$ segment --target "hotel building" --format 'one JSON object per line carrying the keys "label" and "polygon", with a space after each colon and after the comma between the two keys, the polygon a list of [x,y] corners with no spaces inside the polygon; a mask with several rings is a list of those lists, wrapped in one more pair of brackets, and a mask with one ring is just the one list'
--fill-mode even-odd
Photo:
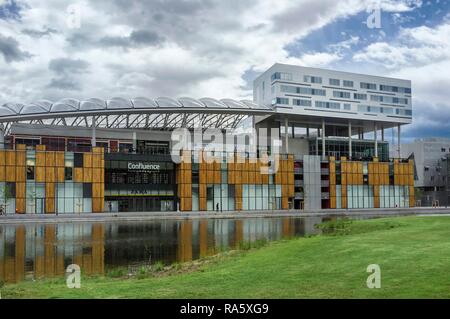
{"label": "hotel building", "polygon": [[[112,211],[200,211],[316,209],[349,209],[414,206],[414,164],[412,160],[400,158],[400,138],[401,126],[412,122],[411,82],[404,80],[288,65],[276,64],[254,80],[254,101],[219,100],[211,98],[146,98],[101,100],[92,98],[87,100],[64,99],[56,102],[40,101],[28,104],[7,103],[0,107],[0,121],[3,127],[0,143],[4,149],[0,151],[0,203],[8,214],[21,213],[82,213]],[[228,134],[230,129],[245,136],[246,128],[254,128],[260,137],[247,144],[256,144],[256,151],[233,149],[211,154],[202,142],[178,152],[182,162],[174,162],[170,152],[174,145],[171,132],[180,127],[192,132],[199,127],[204,130],[212,127]],[[389,159],[389,144],[384,138],[384,131],[389,128],[397,129],[397,156]],[[195,160],[204,156],[215,158],[214,162]],[[267,155],[271,158],[269,163],[260,160]],[[271,142],[263,141],[260,136],[268,137]]]}

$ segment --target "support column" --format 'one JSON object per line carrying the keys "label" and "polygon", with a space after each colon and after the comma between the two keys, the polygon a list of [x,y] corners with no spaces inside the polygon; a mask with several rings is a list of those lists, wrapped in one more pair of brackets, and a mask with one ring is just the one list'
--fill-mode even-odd
{"label": "support column", "polygon": [[382,125],[381,132],[381,139],[384,143],[384,128]]}
{"label": "support column", "polygon": [[349,145],[349,160],[353,159],[352,158],[352,132],[351,121],[348,122],[348,123]]}
{"label": "support column", "polygon": [[5,144],[4,146],[5,141],[4,136],[4,125],[2,124],[0,124],[0,149],[5,149]]}
{"label": "support column", "polygon": [[286,154],[289,153],[288,141],[289,135],[289,128],[288,119],[286,116],[284,125],[285,127],[285,148],[286,152],[285,152]]}
{"label": "support column", "polygon": [[325,156],[325,122],[323,118],[322,121],[322,130],[321,134],[322,140],[322,157],[324,160]]}
{"label": "support column", "polygon": [[309,138],[309,123],[306,128],[306,137]]}
{"label": "support column", "polygon": [[136,153],[137,151],[137,141],[136,132],[133,132],[132,134],[132,138],[133,152]]}
{"label": "support column", "polygon": [[375,157],[378,157],[378,152],[377,135],[377,124],[375,121],[374,126],[374,141],[375,153]]}
{"label": "support column", "polygon": [[92,130],[91,143],[92,147],[95,147],[96,145],[96,118],[94,115],[92,118]]}
{"label": "support column", "polygon": [[401,158],[401,148],[400,144],[401,146],[400,137],[401,131],[400,124],[398,124],[398,134],[397,138],[398,150],[398,158]]}

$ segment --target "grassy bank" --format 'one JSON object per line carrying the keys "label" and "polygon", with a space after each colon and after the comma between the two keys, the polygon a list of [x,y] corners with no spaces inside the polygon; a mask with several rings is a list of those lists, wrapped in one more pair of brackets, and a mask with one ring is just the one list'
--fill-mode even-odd
{"label": "grassy bank", "polygon": [[[205,262],[196,263],[197,267],[178,266],[171,270],[143,274],[130,279],[105,277],[82,278],[81,289],[67,289],[63,279],[38,281],[7,285],[2,288],[2,298],[315,298],[400,298],[409,297],[450,298],[450,217],[403,217],[329,224],[324,228],[325,235],[274,242],[263,247],[239,253],[228,253]],[[380,264],[382,276],[380,289],[368,289],[366,285],[367,274],[366,269],[369,264]]]}

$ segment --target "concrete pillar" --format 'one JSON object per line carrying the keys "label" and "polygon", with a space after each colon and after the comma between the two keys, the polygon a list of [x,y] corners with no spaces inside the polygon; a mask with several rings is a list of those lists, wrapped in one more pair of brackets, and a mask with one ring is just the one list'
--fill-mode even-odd
{"label": "concrete pillar", "polygon": [[136,132],[132,132],[132,138],[133,152],[137,152],[137,141]]}
{"label": "concrete pillar", "polygon": [[95,147],[96,145],[96,118],[94,115],[92,118],[92,124],[91,126],[92,130],[91,143],[92,147]]}
{"label": "concrete pillar", "polygon": [[5,129],[3,124],[0,124],[0,149],[4,149],[5,147],[4,130]]}
{"label": "concrete pillar", "polygon": [[349,120],[348,124],[349,144],[349,159],[353,158],[352,157],[352,130],[351,123]]}
{"label": "concrete pillar", "polygon": [[288,139],[289,137],[289,128],[288,119],[286,116],[284,125],[285,127],[285,150],[286,150],[285,152],[286,154],[289,153]]}
{"label": "concrete pillar", "polygon": [[375,153],[375,157],[378,157],[378,152],[377,135],[377,124],[375,121],[374,126],[374,141]]}
{"label": "concrete pillar", "polygon": [[318,148],[319,142],[318,144],[319,138],[319,136],[317,136],[315,141],[316,147],[316,153],[315,151],[316,154],[314,155],[318,156]]}
{"label": "concrete pillar", "polygon": [[402,157],[401,156],[401,145],[400,147],[401,143],[400,139],[401,129],[400,124],[398,124],[398,134],[397,138],[398,150],[398,158]]}
{"label": "concrete pillar", "polygon": [[324,160],[325,156],[325,122],[323,118],[322,121],[322,130],[321,134],[322,132],[321,138],[322,136],[322,157]]}

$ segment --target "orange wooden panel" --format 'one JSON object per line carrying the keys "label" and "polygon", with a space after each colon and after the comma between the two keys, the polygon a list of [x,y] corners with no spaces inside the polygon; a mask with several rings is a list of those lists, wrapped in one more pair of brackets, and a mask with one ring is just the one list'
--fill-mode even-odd
{"label": "orange wooden panel", "polygon": [[45,162],[46,160],[45,166],[50,167],[54,167],[56,165],[55,152],[50,152],[50,151],[45,153]]}
{"label": "orange wooden panel", "polygon": [[22,166],[26,165],[26,152],[24,151],[16,151],[16,155],[15,164],[13,165],[20,166],[18,165]]}
{"label": "orange wooden panel", "polygon": [[288,183],[288,179],[287,172],[282,172],[281,179],[282,185],[287,185]]}
{"label": "orange wooden panel", "polygon": [[[91,168],[93,166],[92,159],[92,154],[90,153],[84,153],[83,156],[83,167],[86,168],[86,167]],[[98,158],[98,155],[97,156]]]}
{"label": "orange wooden panel", "polygon": [[347,174],[347,184],[352,185],[354,184],[353,179],[353,174],[349,173],[351,174]]}
{"label": "orange wooden panel", "polygon": [[346,185],[347,183],[347,174],[342,174],[341,177],[341,183],[342,185]]}
{"label": "orange wooden panel", "polygon": [[330,197],[330,208],[336,208],[336,197]]}
{"label": "orange wooden panel", "polygon": [[294,197],[295,195],[295,189],[294,184],[290,184],[292,185],[288,185],[288,197]]}
{"label": "orange wooden panel", "polygon": [[46,197],[45,199],[45,203],[46,211],[44,211],[48,214],[55,213],[55,198],[53,197]]}
{"label": "orange wooden panel", "polygon": [[207,196],[207,192],[206,188],[207,190],[206,184],[199,184],[199,197],[206,198]]}
{"label": "orange wooden panel", "polygon": [[41,166],[36,166],[35,169],[35,178],[36,182],[45,182],[46,176],[45,167]]}
{"label": "orange wooden panel", "polygon": [[74,182],[83,182],[83,168],[79,167],[75,167],[73,170],[74,174],[73,178]]}
{"label": "orange wooden panel", "polygon": [[60,167],[64,167],[65,165],[65,155],[63,151],[58,151],[56,152],[55,153],[55,158],[56,166]]}
{"label": "orange wooden panel", "polygon": [[214,182],[214,171],[212,170],[208,170],[206,173],[206,178],[207,176],[206,183],[209,184],[213,184]]}
{"label": "orange wooden panel", "polygon": [[53,165],[52,167],[46,167],[45,169],[46,175],[45,177],[47,182],[52,182],[52,183],[56,181],[56,169]]}
{"label": "orange wooden panel", "polygon": [[16,181],[23,182],[27,181],[26,180],[26,167],[24,166],[17,166],[16,169]]}
{"label": "orange wooden panel", "polygon": [[4,166],[5,164],[5,150],[0,150],[0,166]]}
{"label": "orange wooden panel", "polygon": [[241,179],[242,177],[241,182],[243,184],[247,184],[249,183],[248,178],[248,171],[245,170],[239,173],[241,173]]}
{"label": "orange wooden panel", "polygon": [[[91,163],[92,167],[97,168],[102,166],[101,154],[94,154],[90,156],[92,161]],[[182,162],[180,166],[183,164]]]}
{"label": "orange wooden panel", "polygon": [[61,183],[65,181],[65,168],[63,167],[57,167],[57,176],[56,180]]}
{"label": "orange wooden panel", "polygon": [[5,167],[4,165],[0,165],[0,182],[4,182],[6,177],[5,176]]}
{"label": "orange wooden panel", "polygon": [[16,185],[16,198],[25,198],[26,196],[26,183],[24,182],[17,182]]}
{"label": "orange wooden panel", "polygon": [[220,184],[221,182],[221,171],[219,170],[215,170],[214,173],[214,183],[216,184]]}
{"label": "orange wooden panel", "polygon": [[16,212],[21,214],[26,213],[26,199],[24,198],[16,198]]}
{"label": "orange wooden panel", "polygon": [[274,179],[275,184],[280,185],[278,184],[282,184],[282,179],[281,172],[279,171],[275,174]]}
{"label": "orange wooden panel", "polygon": [[92,211],[95,213],[99,213],[104,211],[104,199],[100,197],[96,197],[98,198],[92,198]]}
{"label": "orange wooden panel", "polygon": [[90,167],[84,167],[83,170],[83,182],[86,183],[93,182],[92,179],[92,168]]}
{"label": "orange wooden panel", "polygon": [[269,184],[269,174],[261,174],[261,180],[262,184]]}
{"label": "orange wooden panel", "polygon": [[286,197],[282,197],[282,209],[286,210],[290,208],[289,207],[288,198]]}
{"label": "orange wooden panel", "polygon": [[46,146],[41,144],[37,145],[36,145],[35,149],[37,150],[35,151],[44,151],[46,150]]}
{"label": "orange wooden panel", "polygon": [[92,197],[102,197],[102,192],[104,185],[101,183],[92,183]]}
{"label": "orange wooden panel", "polygon": [[46,183],[45,184],[45,196],[48,197],[55,197],[55,183],[52,183],[48,182]]}
{"label": "orange wooden panel", "polygon": [[207,202],[206,197],[199,197],[199,210],[204,211],[208,210],[207,209]]}
{"label": "orange wooden panel", "polygon": [[16,171],[15,166],[5,166],[5,175],[6,173],[5,180],[8,182],[14,182],[15,180]]}
{"label": "orange wooden panel", "polygon": [[45,166],[45,161],[46,159],[45,152],[39,151],[37,151],[36,154],[36,166]]}
{"label": "orange wooden panel", "polygon": [[234,174],[234,180],[236,185],[238,185],[242,184],[242,171],[235,171],[233,172]]}
{"label": "orange wooden panel", "polygon": [[13,150],[7,150],[5,154],[5,164],[11,166],[15,166],[16,164],[16,152]]}

